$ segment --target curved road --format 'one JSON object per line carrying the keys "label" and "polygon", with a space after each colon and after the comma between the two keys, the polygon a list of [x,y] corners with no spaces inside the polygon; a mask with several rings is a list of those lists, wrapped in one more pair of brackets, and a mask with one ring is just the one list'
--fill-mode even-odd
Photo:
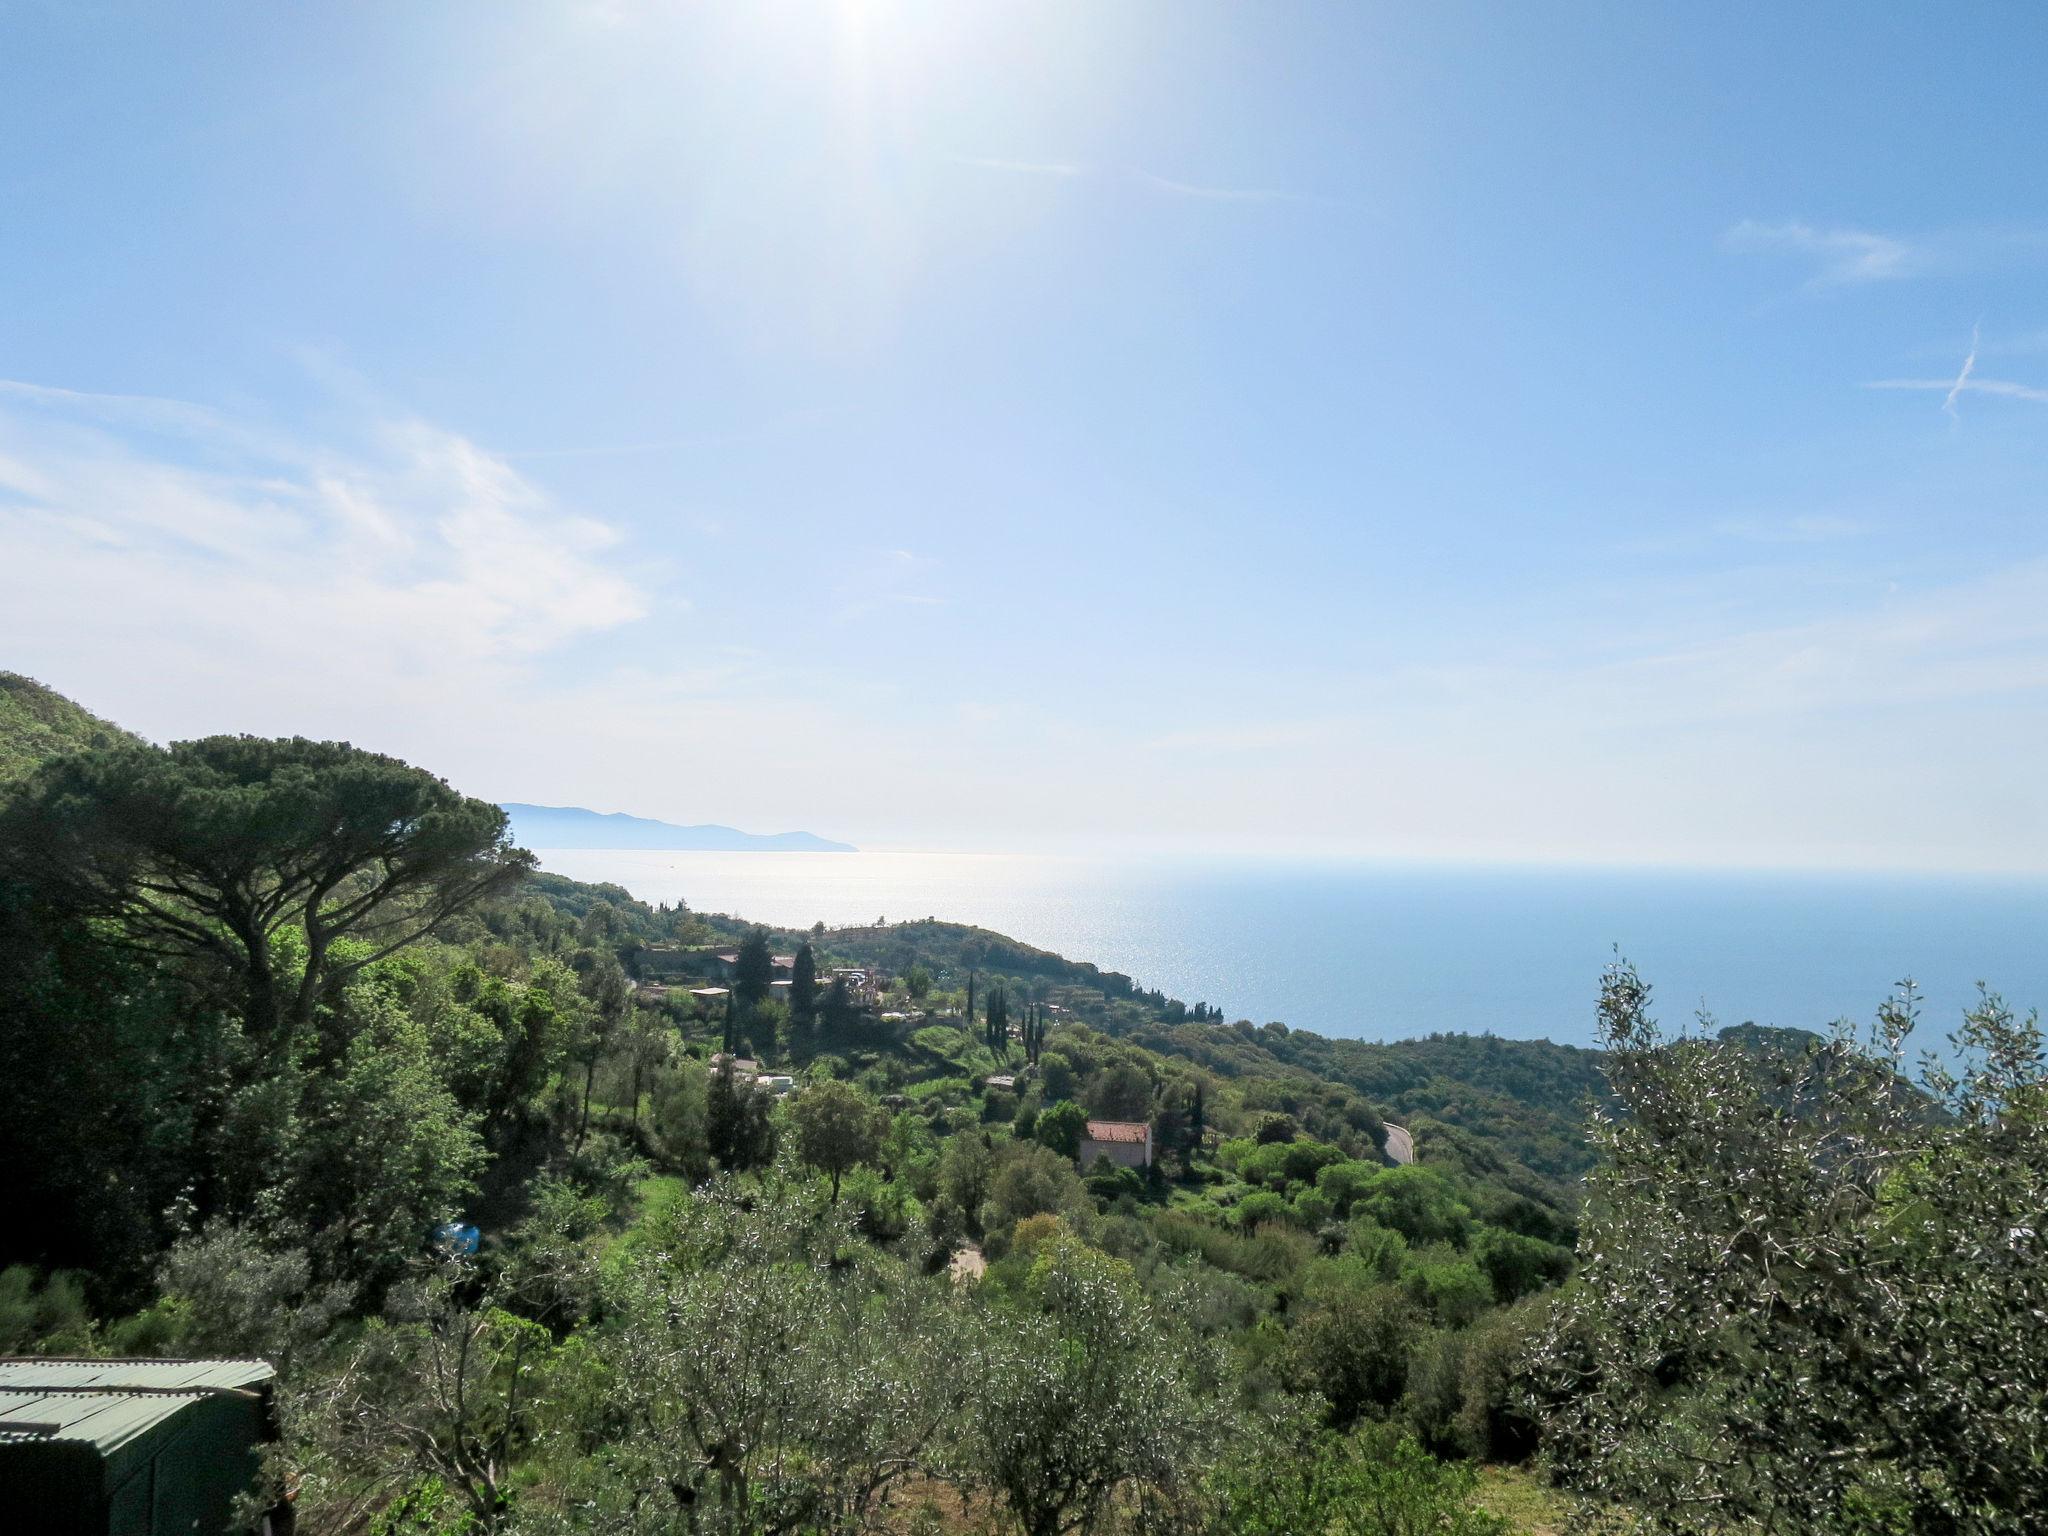
{"label": "curved road", "polygon": [[1414,1162],[1414,1148],[1412,1135],[1407,1129],[1388,1122],[1385,1126],[1386,1135],[1385,1153],[1395,1164],[1406,1165]]}

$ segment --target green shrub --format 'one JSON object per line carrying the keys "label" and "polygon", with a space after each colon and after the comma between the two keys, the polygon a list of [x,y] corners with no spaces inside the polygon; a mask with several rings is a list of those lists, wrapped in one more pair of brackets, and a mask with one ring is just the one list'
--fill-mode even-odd
{"label": "green shrub", "polygon": [[93,1327],[91,1313],[77,1278],[60,1269],[39,1283],[35,1270],[17,1264],[0,1271],[0,1354],[42,1353],[55,1354],[87,1353],[92,1347]]}
{"label": "green shrub", "polygon": [[1483,1230],[1473,1244],[1474,1259],[1492,1284],[1495,1299],[1502,1304],[1511,1303],[1542,1288],[1559,1283],[1571,1272],[1573,1261],[1571,1252],[1533,1237],[1491,1228]]}
{"label": "green shrub", "polygon": [[1346,1160],[1332,1163],[1322,1168],[1316,1176],[1317,1187],[1332,1203],[1339,1217],[1348,1217],[1356,1200],[1384,1170],[1380,1165],[1356,1160]]}
{"label": "green shrub", "polygon": [[1445,1241],[1463,1246],[1472,1215],[1449,1180],[1428,1169],[1411,1165],[1381,1170],[1354,1201],[1353,1212],[1366,1215],[1381,1226],[1400,1233],[1411,1245]]}
{"label": "green shrub", "polygon": [[1460,1329],[1469,1324],[1493,1304],[1493,1287],[1479,1268],[1469,1261],[1460,1260],[1453,1262],[1425,1262],[1411,1265],[1403,1279],[1404,1288],[1412,1299],[1427,1308],[1442,1326]]}
{"label": "green shrub", "polygon": [[1294,1209],[1282,1195],[1269,1190],[1252,1190],[1234,1208],[1234,1217],[1241,1229],[1249,1231],[1259,1226],[1274,1223],[1292,1223],[1296,1221]]}

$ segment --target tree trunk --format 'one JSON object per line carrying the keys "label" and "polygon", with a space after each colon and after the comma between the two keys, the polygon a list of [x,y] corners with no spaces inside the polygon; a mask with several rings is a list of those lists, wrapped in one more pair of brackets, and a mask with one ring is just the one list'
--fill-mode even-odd
{"label": "tree trunk", "polygon": [[[580,1151],[587,1132],[592,1091],[597,1060],[594,1054],[587,1066],[585,1083],[583,1087],[580,1120],[574,1149]],[[636,1088],[635,1119],[637,1125],[638,1109]]]}

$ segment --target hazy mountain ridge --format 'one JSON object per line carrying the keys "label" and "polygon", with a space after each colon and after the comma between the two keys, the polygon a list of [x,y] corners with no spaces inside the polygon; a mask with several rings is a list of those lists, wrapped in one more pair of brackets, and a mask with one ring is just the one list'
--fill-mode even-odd
{"label": "hazy mountain ridge", "polygon": [[718,824],[678,825],[621,813],[600,813],[579,807],[556,807],[510,802],[500,804],[511,820],[515,841],[528,848],[589,849],[634,849],[652,851],[803,852],[855,852],[854,846],[801,831],[756,835]]}

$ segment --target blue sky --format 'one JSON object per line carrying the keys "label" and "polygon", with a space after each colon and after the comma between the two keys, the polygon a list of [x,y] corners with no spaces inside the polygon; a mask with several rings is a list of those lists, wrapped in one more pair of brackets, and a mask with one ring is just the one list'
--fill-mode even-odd
{"label": "blue sky", "polygon": [[1314,848],[1404,857],[2047,870],[2048,668],[2048,97],[2037,81],[2048,19],[2031,6],[656,5],[0,6],[0,658],[161,739],[226,729],[342,736],[426,763],[475,793],[903,845]]}

